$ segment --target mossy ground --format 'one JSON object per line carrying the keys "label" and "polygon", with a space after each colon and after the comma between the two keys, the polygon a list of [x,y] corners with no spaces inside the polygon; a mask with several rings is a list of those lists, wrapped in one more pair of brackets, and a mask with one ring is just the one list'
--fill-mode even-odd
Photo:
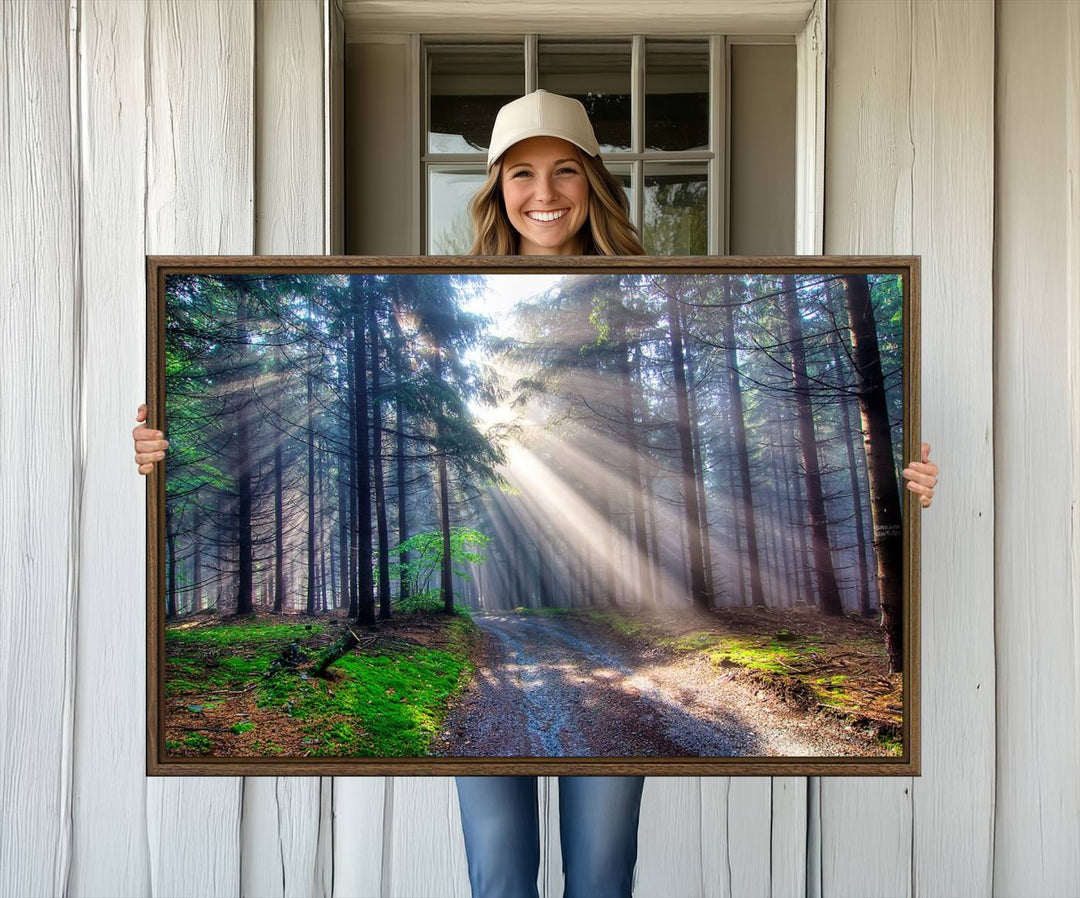
{"label": "mossy ground", "polygon": [[[223,621],[211,618],[168,625],[166,632],[166,752],[171,756],[245,757],[250,756],[350,756],[407,757],[424,756],[446,713],[451,699],[472,675],[469,651],[477,629],[465,612],[448,615],[415,609],[366,631],[339,614],[307,617],[261,614]],[[316,655],[344,632],[350,625],[363,643],[330,666],[322,678],[311,671]],[[281,664],[282,653],[301,659],[293,664]]]}
{"label": "mossy ground", "polygon": [[760,610],[736,608],[680,615],[611,610],[587,614],[627,636],[677,654],[699,653],[720,671],[742,671],[801,707],[838,717],[864,731],[891,755],[901,756],[903,675],[888,673],[888,659],[881,630],[875,622],[854,617],[828,618],[808,609],[776,609]]}

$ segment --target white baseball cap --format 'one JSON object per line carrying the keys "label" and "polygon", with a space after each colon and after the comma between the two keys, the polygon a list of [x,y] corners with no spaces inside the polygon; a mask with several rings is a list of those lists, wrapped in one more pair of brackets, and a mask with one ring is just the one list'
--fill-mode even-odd
{"label": "white baseball cap", "polygon": [[591,156],[597,156],[600,148],[584,106],[576,99],[539,89],[504,105],[499,111],[493,127],[487,159],[488,170],[508,148],[522,140],[536,136],[552,136],[569,141]]}

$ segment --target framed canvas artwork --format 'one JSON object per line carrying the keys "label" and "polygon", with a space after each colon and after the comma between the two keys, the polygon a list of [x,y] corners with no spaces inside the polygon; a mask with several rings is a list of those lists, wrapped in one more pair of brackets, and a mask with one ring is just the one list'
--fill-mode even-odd
{"label": "framed canvas artwork", "polygon": [[148,479],[147,762],[149,774],[590,774],[919,774],[919,503],[899,476],[906,462],[919,459],[919,261],[917,257],[318,257],[147,257],[149,426],[165,431],[170,450]]}

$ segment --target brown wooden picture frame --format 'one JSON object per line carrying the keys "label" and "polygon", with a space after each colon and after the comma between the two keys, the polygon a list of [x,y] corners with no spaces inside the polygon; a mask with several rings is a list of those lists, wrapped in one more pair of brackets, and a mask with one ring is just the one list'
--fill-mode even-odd
{"label": "brown wooden picture frame", "polygon": [[[146,617],[147,771],[149,775],[727,775],[920,775],[920,534],[918,497],[900,486],[903,513],[902,704],[899,755],[867,757],[835,756],[673,757],[210,757],[172,756],[166,749],[166,668],[164,599],[166,595],[166,459],[147,477],[147,613]],[[903,463],[919,459],[920,344],[919,315],[920,258],[916,256],[691,257],[401,257],[299,256],[295,257],[147,256],[147,426],[165,431],[166,277],[170,275],[377,274],[565,274],[629,274],[898,275],[903,290],[902,329]],[[855,714],[846,723],[834,713],[839,726],[860,726]]]}

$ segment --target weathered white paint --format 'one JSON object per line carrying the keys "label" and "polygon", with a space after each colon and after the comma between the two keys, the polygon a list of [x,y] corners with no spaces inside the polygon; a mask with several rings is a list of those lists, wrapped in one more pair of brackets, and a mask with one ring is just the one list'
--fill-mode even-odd
{"label": "weathered white paint", "polygon": [[[322,0],[265,0],[255,6],[254,85],[254,253],[261,255],[317,254],[326,251],[326,206],[325,161],[323,30]],[[247,777],[244,782],[242,828],[241,893],[262,898],[321,894],[320,883],[331,879],[332,869],[322,870],[322,863],[332,864],[330,855],[319,856],[322,788],[318,777]]]}
{"label": "weathered white paint", "polygon": [[374,32],[464,34],[521,33],[530,32],[578,34],[697,34],[713,32],[727,34],[798,34],[813,7],[813,0],[701,0],[673,0],[660,6],[651,0],[598,0],[585,4],[570,4],[557,0],[535,0],[527,5],[509,0],[430,0],[343,0],[348,38]]}
{"label": "weathered white paint", "polygon": [[0,495],[0,721],[5,736],[0,741],[0,893],[18,895],[57,893],[63,887],[72,846],[66,820],[70,805],[78,560],[80,556],[78,521],[84,446],[79,369],[82,291],[74,261],[78,256],[76,175],[73,169],[77,140],[71,115],[68,5],[64,2],[6,5],[0,23],[3,112],[0,116],[0,167],[4,200],[0,205]]}
{"label": "weathered white paint", "polygon": [[[0,529],[0,895],[467,895],[454,783],[447,778],[145,779],[142,572],[115,562],[143,552],[142,481],[132,470],[128,436],[144,387],[143,252],[274,252],[296,238],[320,252],[335,216],[327,209],[325,123],[271,154],[272,119],[307,122],[326,105],[323,82],[334,66],[310,45],[310,7],[59,0],[5,5],[2,19],[4,112],[0,119],[1,204]],[[939,497],[923,522],[923,777],[911,780],[652,778],[645,784],[638,895],[1071,894],[1080,878],[1080,707],[1080,5],[1065,3],[837,2],[830,5],[826,250],[832,251],[922,253],[923,430],[945,472]],[[545,893],[561,895],[554,791],[547,781]],[[327,46],[336,0],[316,0]],[[290,177],[287,165],[316,166],[311,185]],[[43,647],[50,663],[27,666],[22,659]],[[280,78],[262,68],[282,59]]]}
{"label": "weathered white paint", "polygon": [[393,814],[387,814],[383,848],[383,894],[395,898],[468,898],[470,892],[456,787],[452,777],[398,777],[393,778]]}
{"label": "weathered white paint", "polygon": [[[698,896],[719,893],[707,888],[703,880],[701,850],[710,821],[705,820],[699,779],[687,777],[646,777],[643,791],[638,834],[639,855],[635,878],[635,894],[644,898],[658,898],[671,894]],[[562,878],[559,870],[556,878]]]}
{"label": "weathered white paint", "polygon": [[942,496],[922,519],[922,778],[914,779],[821,780],[822,894],[855,895],[902,894],[963,895],[990,894],[990,832],[994,795],[993,558],[992,335],[994,7],[983,3],[862,4],[837,0],[830,5],[825,251],[922,255],[922,432],[944,472]]}
{"label": "weathered white paint", "polygon": [[[829,4],[829,68],[826,149],[826,211],[824,243],[826,253],[912,253],[911,216],[911,164],[909,71],[912,51],[911,8],[901,3],[867,5],[836,0]],[[847,896],[905,895],[911,893],[911,779],[861,779],[821,778],[819,800],[821,895]]]}
{"label": "weathered white paint", "polygon": [[824,213],[825,96],[826,80],[826,0],[817,0],[802,31],[796,37],[797,68],[796,99],[796,252],[800,254],[819,254],[823,251]]}
{"label": "weathered white paint", "polygon": [[145,46],[147,11],[143,4],[96,2],[79,6],[80,157],[81,253],[85,332],[83,412],[87,427],[79,577],[79,647],[75,681],[73,852],[68,888],[72,895],[140,896],[150,893],[150,860],[147,850],[145,752],[145,571],[142,563],[122,564],[117,560],[145,558],[145,480],[134,471],[130,435],[137,406],[144,400],[146,327],[144,279],[147,92]]}
{"label": "weathered white paint", "polygon": [[[146,8],[149,67],[146,210],[146,252],[153,254],[186,253],[247,254],[254,251],[253,99],[254,85],[254,4],[246,1],[226,4],[154,3]],[[231,895],[240,894],[244,781],[237,777],[154,777],[147,781],[147,818],[153,895]]]}
{"label": "weathered white paint", "polygon": [[995,11],[991,3],[913,3],[911,140],[915,147],[912,175],[912,250],[922,256],[921,348],[922,352],[921,436],[932,445],[932,455],[944,470],[943,497],[922,519],[921,688],[922,776],[912,781],[913,832],[912,884],[915,895],[964,896],[991,893],[995,752],[994,574],[992,564],[996,513],[994,492],[995,456],[991,433],[994,414],[993,327],[994,159],[994,67]]}
{"label": "weathered white paint", "polygon": [[996,392],[994,447],[997,467],[996,597],[997,673],[997,796],[994,837],[994,887],[997,894],[1075,895],[1080,881],[1080,693],[1077,680],[1080,663],[1079,531],[1077,525],[1080,494],[1080,442],[1077,437],[1080,355],[1077,339],[1080,196],[1076,188],[1080,163],[1080,17],[1074,3],[999,3],[998,51],[998,184],[995,310],[997,340],[994,369]]}

